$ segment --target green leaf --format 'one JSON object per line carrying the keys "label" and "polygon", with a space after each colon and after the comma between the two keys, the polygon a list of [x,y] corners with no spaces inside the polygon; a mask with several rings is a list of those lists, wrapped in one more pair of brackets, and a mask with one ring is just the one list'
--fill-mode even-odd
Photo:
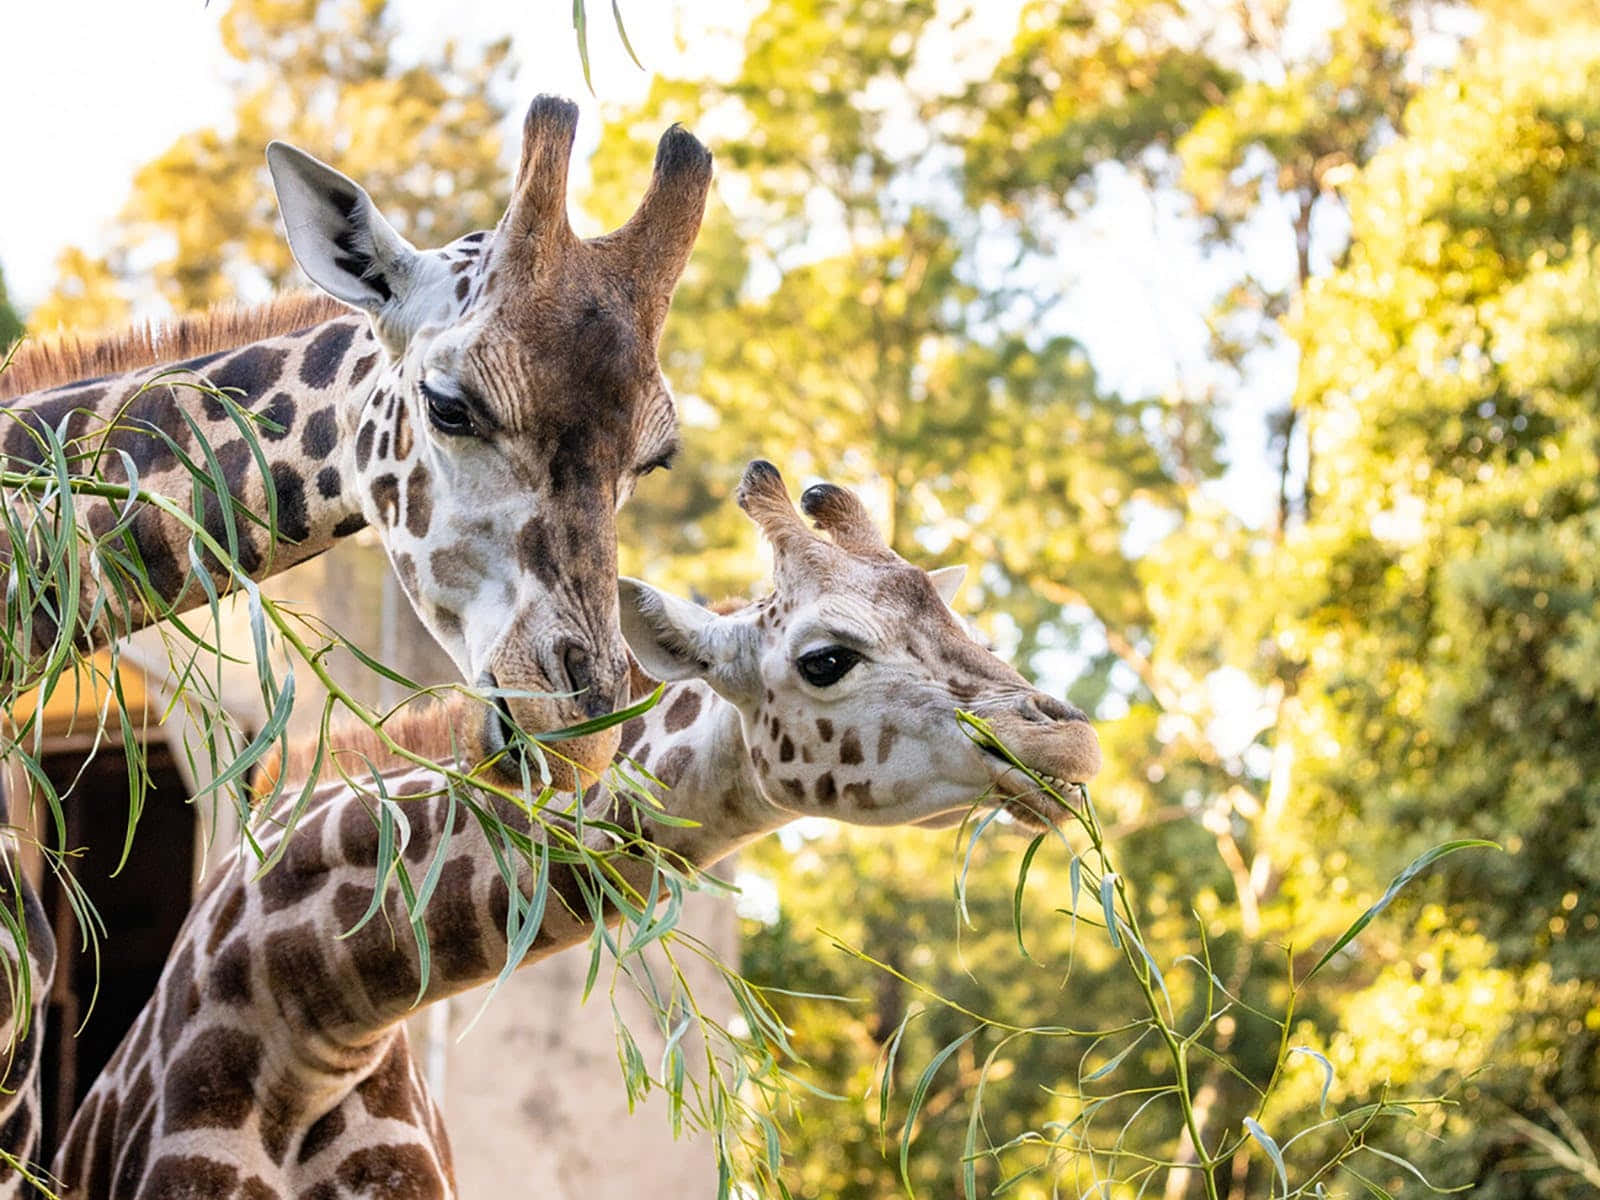
{"label": "green leaf", "polygon": [[1249,1134],[1262,1148],[1272,1162],[1286,1198],[1289,1190],[1286,1167],[1281,1151],[1277,1143],[1256,1120],[1247,1116],[1242,1123]]}
{"label": "green leaf", "polygon": [[915,1192],[910,1179],[909,1157],[916,1118],[924,1103],[933,1080],[941,1066],[963,1045],[974,1037],[982,1027],[976,1026],[946,1045],[925,1068],[913,1089],[903,1126],[900,1150],[900,1176],[908,1196],[914,1196]]}
{"label": "green leaf", "polygon": [[1404,887],[1423,870],[1442,857],[1463,849],[1476,848],[1502,849],[1497,842],[1481,839],[1457,839],[1440,844],[1421,854],[1396,876],[1380,899],[1357,918],[1324,953],[1301,980],[1301,984],[1307,982],[1341,950],[1356,938],[1393,900]]}
{"label": "green leaf", "polygon": [[1025,884],[1032,861],[1037,852],[1048,836],[1048,831],[1037,835],[1032,839],[1023,856],[1019,869],[1013,897],[1012,910],[1013,928],[1018,949],[1028,961],[1035,961],[1029,953],[1024,943],[1022,927],[1022,910]]}

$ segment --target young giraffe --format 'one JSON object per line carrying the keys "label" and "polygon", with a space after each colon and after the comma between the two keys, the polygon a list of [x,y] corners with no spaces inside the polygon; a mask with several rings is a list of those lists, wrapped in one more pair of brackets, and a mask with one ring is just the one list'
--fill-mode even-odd
{"label": "young giraffe", "polygon": [[[41,428],[60,430],[79,469],[92,458],[109,483],[128,482],[120,449],[134,462],[141,488],[188,505],[194,489],[177,451],[205,463],[195,432],[211,447],[235,504],[238,564],[256,580],[305,560],[370,524],[377,531],[417,612],[469,681],[550,697],[508,697],[486,723],[485,742],[504,745],[503,716],[530,730],[555,729],[610,710],[627,689],[626,653],[617,627],[615,514],[642,474],[668,463],[676,444],[674,408],[656,357],[668,303],[698,231],[710,180],[710,153],[676,125],[660,138],[650,185],[634,217],[611,235],[582,241],[567,223],[565,186],[578,109],[567,101],[542,96],[529,108],[511,203],[496,230],[473,233],[440,250],[418,251],[399,236],[356,183],[293,147],[275,142],[266,152],[293,255],[327,297],[287,296],[255,311],[215,313],[100,341],[23,346],[0,380],[0,466],[15,470],[42,459]],[[143,561],[157,604],[106,597],[111,615],[77,639],[89,647],[205,598],[190,572],[186,530],[154,507],[142,507],[120,538]],[[206,381],[267,423],[257,428],[267,476],[223,404],[184,382]],[[4,1081],[18,1100],[0,1099],[0,1150],[22,1152],[3,1120],[7,1103],[21,1103],[39,1125],[35,1075]],[[565,742],[564,755],[598,771],[616,752],[614,732]],[[83,499],[77,515],[95,536],[105,536],[119,516],[110,502]],[[224,506],[207,493],[197,513],[210,535],[226,545]],[[30,621],[36,651],[57,634],[46,612],[10,612],[8,622]],[[278,513],[273,543],[241,513],[266,514],[269,480]],[[98,578],[84,546],[82,614],[90,611]],[[36,1021],[49,984],[49,970],[32,978]],[[0,932],[0,954],[17,961],[15,942]],[[207,556],[207,567],[220,584],[227,574]]]}
{"label": "young giraffe", "polygon": [[[832,541],[807,530],[770,464],[751,464],[738,499],[774,545],[776,592],[724,617],[630,580],[622,586],[624,628],[644,667],[673,681],[659,705],[624,728],[623,746],[665,785],[657,799],[692,828],[653,824],[631,800],[597,784],[585,804],[590,817],[624,824],[671,856],[704,866],[802,814],[868,824],[929,823],[955,818],[981,797],[1034,824],[1062,815],[1017,770],[960,734],[955,708],[979,710],[1030,768],[1065,781],[1088,779],[1100,765],[1097,740],[1082,713],[1039,692],[973,640],[946,605],[952,574],[927,575],[887,550],[852,493],[824,485],[808,490],[802,503]],[[182,1195],[327,1199],[349,1196],[454,1196],[449,1146],[439,1113],[410,1054],[403,1019],[415,1009],[421,975],[395,889],[378,917],[342,940],[370,904],[379,841],[367,796],[339,782],[325,787],[298,826],[279,865],[253,883],[248,862],[222,872],[195,907],[153,998],[76,1116],[54,1168],[73,1196],[126,1200]],[[508,890],[479,826],[457,809],[436,890],[424,918],[434,957],[423,1005],[493,979],[505,958]],[[449,812],[437,772],[402,765],[383,772],[388,795],[410,798],[407,861],[418,871],[438,852]],[[527,963],[583,940],[591,927],[574,870],[551,864],[551,900]],[[475,723],[447,710],[414,745],[444,755]],[[649,888],[649,861],[614,860],[635,889]],[[514,805],[499,803],[500,815],[529,827]],[[598,848],[613,844],[591,827],[585,837]]]}

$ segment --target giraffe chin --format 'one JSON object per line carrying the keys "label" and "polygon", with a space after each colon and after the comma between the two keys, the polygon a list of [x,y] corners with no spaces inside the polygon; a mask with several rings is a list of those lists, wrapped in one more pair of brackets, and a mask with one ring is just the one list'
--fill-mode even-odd
{"label": "giraffe chin", "polygon": [[[523,759],[527,751],[511,732],[514,727],[531,732],[560,728],[588,718],[565,713],[552,700],[509,700],[502,696],[485,709],[482,738],[485,757],[494,757],[492,770],[503,782],[520,786],[523,776]],[[617,754],[620,740],[620,726],[614,726],[594,733],[547,743],[543,772],[537,763],[527,763],[529,778],[537,789],[547,772],[551,787],[560,793],[586,789],[602,775]]]}

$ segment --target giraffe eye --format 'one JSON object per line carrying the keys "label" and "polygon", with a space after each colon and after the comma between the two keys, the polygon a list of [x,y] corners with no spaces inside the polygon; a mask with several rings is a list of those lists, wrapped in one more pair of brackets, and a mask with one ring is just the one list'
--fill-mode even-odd
{"label": "giraffe eye", "polygon": [[804,654],[797,661],[797,669],[806,682],[818,687],[828,687],[842,679],[863,657],[860,653],[846,647],[837,645],[827,647]]}
{"label": "giraffe eye", "polygon": [[430,423],[441,433],[451,436],[464,436],[474,433],[471,408],[462,397],[432,387],[424,380],[419,387],[427,407]]}

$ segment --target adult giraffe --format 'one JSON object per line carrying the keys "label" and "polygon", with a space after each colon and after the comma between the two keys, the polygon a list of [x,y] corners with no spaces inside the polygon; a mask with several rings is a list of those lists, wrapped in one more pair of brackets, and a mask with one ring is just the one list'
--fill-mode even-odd
{"label": "adult giraffe", "polygon": [[[802,504],[832,540],[807,530],[769,463],[749,467],[738,498],[774,546],[776,591],[724,617],[631,580],[623,588],[623,625],[643,665],[674,682],[656,707],[624,726],[627,752],[661,782],[656,802],[686,824],[652,823],[646,807],[597,784],[585,801],[590,818],[625,828],[678,860],[704,866],[801,815],[880,825],[956,820],[976,802],[1000,806],[1034,827],[1065,813],[1006,759],[962,736],[955,709],[976,709],[1034,773],[1059,780],[1061,793],[1099,769],[1099,744],[1083,713],[1039,691],[973,639],[945,602],[957,579],[916,569],[887,549],[853,493],[823,485],[808,490]],[[269,844],[289,839],[281,862],[260,878],[242,858],[220,871],[195,906],[152,998],[75,1117],[54,1167],[71,1197],[135,1200],[191,1195],[330,1200],[381,1195],[436,1200],[455,1195],[448,1138],[409,1048],[404,1022],[420,1000],[421,970],[397,887],[389,889],[379,914],[351,933],[371,904],[381,842],[368,793],[337,780],[323,787],[292,833],[261,823]],[[438,771],[390,761],[382,789],[405,805],[410,841],[403,851],[412,872],[428,872],[441,854],[436,887],[424,917],[432,954],[424,1004],[494,979],[506,957],[509,889],[496,864],[504,851],[445,794]],[[550,898],[526,963],[580,942],[591,932],[583,882],[570,865],[550,864]],[[400,738],[409,749],[445,760],[478,725],[448,708]],[[641,894],[651,887],[652,861],[647,855],[612,861]],[[485,796],[507,822],[541,837],[517,804]],[[352,746],[349,767],[383,758],[370,734]],[[616,842],[591,824],[585,839],[599,852]]]}
{"label": "adult giraffe", "polygon": [[[529,107],[511,203],[495,230],[471,234],[439,250],[417,250],[398,235],[357,184],[298,149],[274,142],[267,155],[292,253],[325,297],[289,296],[252,311],[213,314],[95,342],[24,347],[0,378],[0,450],[13,471],[42,458],[41,428],[62,431],[84,462],[94,455],[105,480],[126,482],[125,451],[146,491],[190,505],[194,484],[177,451],[203,460],[196,438],[209,443],[239,509],[264,515],[270,486],[278,517],[272,545],[242,516],[235,519],[239,566],[256,579],[303,561],[369,524],[376,530],[416,611],[468,680],[542,696],[509,697],[486,721],[485,742],[504,744],[501,712],[526,730],[553,730],[610,710],[627,689],[627,661],[617,617],[615,514],[643,473],[668,463],[676,443],[674,407],[656,357],[668,303],[698,231],[711,176],[710,153],[676,125],[660,138],[650,185],[634,216],[614,233],[583,241],[567,223],[566,182],[578,108],[566,100],[542,96]],[[144,563],[157,603],[103,596],[111,615],[72,636],[90,646],[205,598],[191,571],[187,529],[156,507],[144,506],[119,537]],[[0,1133],[18,1126],[15,1109],[39,1103],[23,1054],[13,1054],[0,1081]],[[609,764],[618,740],[615,730],[563,743],[561,753],[590,770]],[[260,418],[264,472],[225,404],[183,381],[208,383]],[[111,503],[81,498],[77,515],[94,537],[110,534],[118,516]],[[229,507],[207,494],[195,515],[224,542]],[[98,579],[84,546],[80,614],[91,611]],[[29,613],[36,650],[57,636],[46,613]],[[0,936],[0,953],[18,961],[15,944]],[[229,579],[221,563],[207,561],[217,582]],[[0,1193],[18,1182],[0,1169]],[[25,618],[6,603],[12,630]]]}

